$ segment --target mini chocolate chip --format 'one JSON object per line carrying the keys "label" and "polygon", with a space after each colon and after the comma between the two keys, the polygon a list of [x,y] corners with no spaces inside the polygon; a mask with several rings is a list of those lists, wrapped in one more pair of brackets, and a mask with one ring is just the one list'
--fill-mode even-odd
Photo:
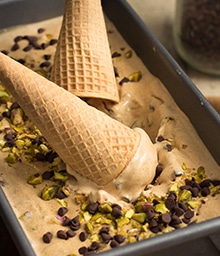
{"label": "mini chocolate chip", "polygon": [[179,217],[183,215],[185,211],[181,208],[179,207],[175,207],[175,215]]}
{"label": "mini chocolate chip", "polygon": [[184,218],[189,219],[190,219],[194,216],[194,212],[190,210],[186,211],[184,214]]}
{"label": "mini chocolate chip", "polygon": [[99,230],[99,234],[104,233],[108,234],[109,232],[109,228],[107,227],[103,227]]}
{"label": "mini chocolate chip", "polygon": [[162,136],[160,134],[157,138],[157,141],[160,142],[164,141],[166,139]]}
{"label": "mini chocolate chip", "polygon": [[47,61],[45,61],[41,63],[40,66],[41,68],[48,67],[51,65],[51,62]]}
{"label": "mini chocolate chip", "polygon": [[171,222],[171,215],[168,213],[164,213],[166,214],[162,214],[161,219],[163,223],[168,224]]}
{"label": "mini chocolate chip", "polygon": [[162,231],[162,227],[160,225],[156,225],[158,226],[152,227],[150,229],[151,231],[156,234]]}
{"label": "mini chocolate chip", "polygon": [[88,234],[86,232],[82,231],[79,235],[79,238],[81,242],[85,241],[88,237]]}
{"label": "mini chocolate chip", "polygon": [[56,44],[58,40],[56,39],[51,39],[49,43],[51,45],[52,45]]}
{"label": "mini chocolate chip", "polygon": [[54,172],[52,171],[45,171],[42,175],[43,180],[48,180],[54,176]]}
{"label": "mini chocolate chip", "polygon": [[115,52],[113,53],[112,54],[112,58],[120,57],[121,55],[121,53]]}
{"label": "mini chocolate chip", "polygon": [[167,209],[171,210],[175,207],[176,203],[174,199],[168,197],[165,201],[165,205],[167,208]]}
{"label": "mini chocolate chip", "polygon": [[4,111],[2,114],[2,116],[6,118],[10,118],[11,114],[11,112],[9,111]]}
{"label": "mini chocolate chip", "polygon": [[61,239],[67,240],[68,238],[68,236],[66,232],[62,230],[58,230],[57,233],[57,237]]}
{"label": "mini chocolate chip", "polygon": [[100,233],[100,235],[102,239],[105,244],[108,244],[111,239],[112,241],[112,238],[109,234],[105,233],[101,232],[103,233]]}
{"label": "mini chocolate chip", "polygon": [[51,232],[48,232],[44,234],[43,237],[43,241],[46,243],[50,243],[52,239],[53,236]]}
{"label": "mini chocolate chip", "polygon": [[220,180],[213,180],[211,181],[214,186],[219,186],[220,184]]}
{"label": "mini chocolate chip", "polygon": [[49,45],[50,44],[44,43],[41,44],[41,49],[43,49],[43,50],[47,48]]}
{"label": "mini chocolate chip", "polygon": [[[62,224],[64,226],[70,226],[71,220],[69,217],[65,216],[64,216]],[[73,229],[73,231],[74,231],[74,230]]]}
{"label": "mini chocolate chip", "polygon": [[76,232],[70,229],[65,233],[67,234],[68,238],[72,238],[72,237],[76,236]]}
{"label": "mini chocolate chip", "polygon": [[168,152],[172,151],[172,146],[170,144],[166,144],[165,148],[166,148]]}
{"label": "mini chocolate chip", "polygon": [[18,62],[23,65],[26,63],[25,59],[21,58],[17,59],[17,61]]}
{"label": "mini chocolate chip", "polygon": [[43,58],[46,60],[50,60],[51,59],[51,55],[49,54],[44,54]]}
{"label": "mini chocolate chip", "polygon": [[182,223],[181,222],[180,218],[176,215],[172,215],[172,219],[170,224],[174,225],[178,224]]}
{"label": "mini chocolate chip", "polygon": [[182,218],[183,223],[188,224],[189,224],[191,220],[186,218]]}
{"label": "mini chocolate chip", "polygon": [[195,181],[188,179],[186,179],[185,182],[186,185],[193,187],[193,186],[195,182]]}
{"label": "mini chocolate chip", "polygon": [[11,51],[15,51],[19,49],[19,45],[16,43],[11,47]]}
{"label": "mini chocolate chip", "polygon": [[43,28],[39,28],[37,31],[39,34],[44,32],[46,30]]}
{"label": "mini chocolate chip", "polygon": [[39,161],[46,161],[46,158],[44,154],[42,153],[37,153],[35,156],[36,160]]}
{"label": "mini chocolate chip", "polygon": [[114,65],[114,71],[115,77],[119,77],[119,74],[117,69]]}
{"label": "mini chocolate chip", "polygon": [[150,229],[151,228],[158,226],[158,222],[154,219],[151,219],[149,225]]}
{"label": "mini chocolate chip", "polygon": [[209,195],[210,193],[210,189],[207,187],[203,187],[201,190],[202,197],[203,195],[204,197]]}
{"label": "mini chocolate chip", "polygon": [[30,51],[33,47],[30,43],[29,45],[23,48],[23,51],[26,52]]}
{"label": "mini chocolate chip", "polygon": [[2,53],[6,55],[8,55],[10,53],[6,50],[1,50],[1,54]]}
{"label": "mini chocolate chip", "polygon": [[17,36],[14,38],[14,42],[16,43],[22,40],[23,38],[23,36],[19,36],[21,35]]}
{"label": "mini chocolate chip", "polygon": [[59,192],[58,190],[55,196],[55,197],[59,199],[63,199],[67,197],[64,192],[59,190]]}
{"label": "mini chocolate chip", "polygon": [[124,242],[125,241],[125,237],[123,235],[117,234],[113,237],[114,239],[115,240],[120,244]]}
{"label": "mini chocolate chip", "polygon": [[208,187],[210,186],[211,182],[211,180],[210,179],[206,179],[204,180],[199,184],[201,188]]}
{"label": "mini chocolate chip", "polygon": [[99,204],[96,202],[92,203],[87,206],[87,209],[89,213],[94,215],[97,211],[98,209]]}
{"label": "mini chocolate chip", "polygon": [[185,211],[189,210],[188,209],[188,206],[182,202],[179,202],[178,204],[180,208],[184,210]]}
{"label": "mini chocolate chip", "polygon": [[123,85],[123,84],[131,81],[126,77],[124,77],[124,79],[123,77],[119,83],[119,85]]}
{"label": "mini chocolate chip", "polygon": [[51,151],[47,153],[46,156],[46,160],[50,163],[52,163],[57,156],[58,156],[56,152]]}
{"label": "mini chocolate chip", "polygon": [[113,240],[110,242],[110,247],[112,248],[119,247],[119,243],[117,241]]}
{"label": "mini chocolate chip", "polygon": [[70,228],[75,231],[81,228],[80,227],[79,217],[77,214],[77,216],[73,218],[70,222]]}
{"label": "mini chocolate chip", "polygon": [[192,187],[190,190],[192,194],[192,197],[197,197],[199,193],[199,191],[198,187]]}
{"label": "mini chocolate chip", "polygon": [[82,248],[81,246],[78,250],[79,254],[84,255],[87,251],[87,249],[84,245]]}
{"label": "mini chocolate chip", "polygon": [[58,210],[58,215],[60,216],[64,216],[68,211],[69,210],[65,207],[60,207]]}
{"label": "mini chocolate chip", "polygon": [[11,106],[10,105],[10,110],[16,109],[21,107],[19,105],[18,102],[13,102]]}
{"label": "mini chocolate chip", "polygon": [[88,246],[88,251],[95,251],[99,249],[100,248],[100,244],[96,241],[94,241],[94,243],[93,241],[89,247]]}
{"label": "mini chocolate chip", "polygon": [[118,218],[122,217],[122,214],[121,209],[120,209],[117,207],[113,207],[112,209],[112,213],[111,213],[113,217],[117,219]]}

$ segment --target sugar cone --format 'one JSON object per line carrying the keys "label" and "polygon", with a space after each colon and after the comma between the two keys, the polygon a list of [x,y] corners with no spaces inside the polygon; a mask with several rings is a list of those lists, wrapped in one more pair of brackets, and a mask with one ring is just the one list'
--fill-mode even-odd
{"label": "sugar cone", "polygon": [[124,169],[132,158],[139,144],[140,138],[139,134],[133,130],[108,116],[100,111],[88,105],[78,97],[15,61],[4,54],[0,54],[0,79],[6,88],[14,97],[29,117],[40,130],[50,144],[59,155],[64,162],[70,166],[75,172],[101,186],[110,182],[118,176]]}
{"label": "sugar cone", "polygon": [[66,5],[58,43],[50,78],[53,82],[80,97],[93,97],[111,100],[117,102],[119,101],[118,89],[115,78],[111,56],[103,14],[100,0],[66,0]]}

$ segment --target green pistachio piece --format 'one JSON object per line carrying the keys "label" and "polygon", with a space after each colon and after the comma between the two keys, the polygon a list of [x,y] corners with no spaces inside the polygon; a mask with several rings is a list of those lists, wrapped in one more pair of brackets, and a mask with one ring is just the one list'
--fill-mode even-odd
{"label": "green pistachio piece", "polygon": [[19,126],[24,124],[23,115],[23,110],[20,108],[15,108],[17,109],[13,109],[11,112],[11,120],[13,125]]}
{"label": "green pistachio piece", "polygon": [[56,200],[62,207],[66,207],[66,209],[68,205],[66,201],[63,199],[56,198]]}
{"label": "green pistachio piece", "polygon": [[107,213],[111,213],[112,212],[112,208],[110,204],[106,203],[102,203],[104,204],[100,204],[98,208],[100,212]]}
{"label": "green pistachio piece", "polygon": [[204,167],[200,166],[197,170],[197,174],[200,179],[202,180],[206,178],[205,171]]}
{"label": "green pistachio piece", "polygon": [[19,139],[15,141],[15,144],[18,149],[23,149],[23,148],[25,144],[23,140]]}
{"label": "green pistachio piece", "polygon": [[128,243],[135,243],[137,241],[135,237],[133,236],[128,236]]}
{"label": "green pistachio piece", "polygon": [[176,182],[172,184],[169,190],[169,192],[177,192],[178,190],[178,183]]}
{"label": "green pistachio piece", "polygon": [[129,59],[130,58],[131,58],[133,53],[132,50],[130,50],[125,53],[125,58]]}
{"label": "green pistachio piece", "polygon": [[85,229],[87,233],[92,234],[93,234],[94,230],[94,229],[91,223],[89,222],[88,221],[85,225]]}
{"label": "green pistachio piece", "polygon": [[17,162],[17,158],[15,154],[10,152],[7,157],[7,163],[12,164],[13,164]]}
{"label": "green pistachio piece", "polygon": [[169,211],[165,205],[165,203],[158,203],[160,204],[156,204],[154,207],[155,212],[163,214],[168,212]]}
{"label": "green pistachio piece", "polygon": [[62,174],[62,173],[54,171],[54,174],[53,179],[59,181],[64,181],[64,182],[69,178],[67,176]]}
{"label": "green pistachio piece", "polygon": [[125,216],[126,218],[131,219],[134,214],[135,213],[133,209],[130,209],[126,211]]}
{"label": "green pistachio piece", "polygon": [[141,71],[137,71],[139,72],[136,72],[128,76],[128,79],[132,82],[137,82],[141,80],[142,76],[142,75]]}
{"label": "green pistachio piece", "polygon": [[96,233],[92,234],[89,236],[89,238],[91,242],[100,241],[100,236]]}
{"label": "green pistachio piece", "polygon": [[190,200],[191,200],[192,196],[192,193],[188,190],[183,189],[183,190],[180,191],[178,195],[179,201],[186,202]]}
{"label": "green pistachio piece", "polygon": [[91,214],[87,211],[82,213],[84,214],[83,215],[85,222],[87,222],[91,219],[92,215],[93,214]]}
{"label": "green pistachio piece", "polygon": [[198,200],[193,201],[193,200],[189,201],[188,200],[187,205],[188,205],[193,209],[195,209],[201,207],[202,203]]}
{"label": "green pistachio piece", "polygon": [[125,218],[116,219],[117,228],[120,229],[122,228],[120,227],[124,227],[122,226],[126,225],[130,223],[130,220],[128,218],[124,217]]}
{"label": "green pistachio piece", "polygon": [[9,97],[8,93],[6,91],[2,90],[0,90],[0,98],[5,97]]}
{"label": "green pistachio piece", "polygon": [[46,186],[42,191],[41,193],[41,197],[42,199],[48,201],[46,200],[50,200],[54,198],[56,194],[59,189],[59,187],[57,186],[49,186],[51,187]]}
{"label": "green pistachio piece", "polygon": [[42,175],[41,175],[38,173],[32,175],[28,178],[27,182],[28,184],[33,185],[41,184],[43,181]]}
{"label": "green pistachio piece", "polygon": [[146,221],[146,217],[147,217],[146,213],[142,212],[143,213],[134,213],[132,217],[132,219],[133,219],[142,224]]}
{"label": "green pistachio piece", "polygon": [[210,188],[210,192],[212,196],[213,196],[220,193],[220,185],[216,186],[214,188],[214,186]]}

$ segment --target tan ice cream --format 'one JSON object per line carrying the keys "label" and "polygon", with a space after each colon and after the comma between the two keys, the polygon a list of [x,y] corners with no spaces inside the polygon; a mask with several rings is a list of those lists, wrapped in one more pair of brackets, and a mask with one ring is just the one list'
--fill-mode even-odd
{"label": "tan ice cream", "polygon": [[[84,195],[76,194],[77,181],[70,175],[65,185],[70,194],[67,198],[60,200],[56,199],[45,201],[40,198],[41,191],[46,186],[54,185],[54,180],[48,180],[32,187],[27,182],[29,176],[36,173],[42,173],[49,169],[62,170],[64,167],[62,162],[58,162],[58,167],[44,162],[28,162],[21,156],[21,162],[8,165],[5,160],[11,149],[4,147],[0,157],[2,165],[1,174],[1,182],[4,183],[3,189],[12,206],[34,249],[38,255],[63,255],[79,254],[78,249],[83,246],[89,247],[93,239],[97,239],[98,230],[94,227],[109,226],[111,230],[111,235],[120,234],[127,238],[123,244],[133,242],[136,236],[140,241],[156,234],[149,229],[148,222],[141,223],[136,220],[140,213],[136,210],[142,201],[152,203],[153,199],[162,200],[171,191],[184,184],[185,178],[197,177],[196,171],[200,166],[204,167],[206,177],[214,180],[219,179],[219,173],[220,169],[202,142],[188,119],[178,107],[162,83],[150,73],[132,50],[132,58],[126,58],[125,54],[132,49],[123,39],[110,21],[106,20],[107,30],[112,31],[108,35],[112,53],[117,52],[121,55],[113,59],[114,65],[118,71],[117,84],[124,78],[141,70],[142,77],[140,81],[125,83],[120,86],[121,94],[121,100],[118,104],[102,101],[89,100],[88,102],[132,129],[139,127],[145,130],[151,139],[157,151],[158,161],[162,168],[162,172],[155,181],[146,188],[138,199],[136,204],[124,203],[123,208],[123,217],[115,220],[108,217],[109,213],[105,214],[101,222],[105,221],[110,224],[100,224],[94,220],[100,212],[95,215],[89,214],[85,207]],[[203,199],[204,203],[198,208],[190,208],[195,214],[189,223],[201,221],[219,216],[220,209],[219,198],[219,192],[214,196],[210,195],[200,198],[193,198],[189,203],[200,203]],[[57,210],[61,205],[66,204],[69,210],[66,216],[73,217],[79,214],[81,221],[81,228],[75,237],[64,241],[56,237],[57,230],[67,230],[67,227],[63,227],[61,218],[57,216]],[[8,38],[13,38],[23,30],[25,34],[32,33],[40,27],[46,27],[46,32],[58,36],[58,29],[62,19],[58,18],[50,21],[31,25],[6,32],[1,35],[2,40],[0,44],[1,49],[8,49]],[[33,59],[32,63],[39,63],[40,52],[34,50],[27,53],[19,51],[9,53],[16,58],[22,55],[27,60]],[[79,242],[78,235],[90,222],[94,229],[85,242]],[[107,205],[101,203],[101,209],[110,208],[112,199],[104,193],[98,194]],[[49,245],[42,242],[42,235],[49,231],[53,234],[53,239]],[[102,251],[110,248],[110,242],[107,246],[100,241]],[[163,232],[173,231],[173,227],[167,226]],[[82,204],[75,204],[73,199],[82,200]],[[179,227],[188,225],[182,221]],[[4,118],[4,125],[10,126]],[[123,226],[120,221],[128,221]],[[22,126],[16,128],[19,132]],[[135,184],[134,189],[140,185]],[[53,51],[49,47],[47,51]],[[5,131],[3,127],[2,137]],[[42,33],[41,38],[46,35]],[[97,197],[93,198],[95,202]]]}

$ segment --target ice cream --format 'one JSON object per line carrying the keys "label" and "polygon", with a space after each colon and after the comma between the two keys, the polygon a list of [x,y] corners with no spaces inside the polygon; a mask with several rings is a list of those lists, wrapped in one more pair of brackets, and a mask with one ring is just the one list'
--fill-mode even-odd
{"label": "ice cream", "polygon": [[[1,80],[6,88],[15,98],[28,116],[40,130],[46,139],[68,167],[69,173],[75,176],[80,183],[87,183],[85,188],[79,184],[81,192],[88,193],[92,188],[103,189],[118,199],[125,197],[129,200],[135,200],[143,190],[154,178],[157,164],[157,154],[155,148],[145,132],[140,127],[133,130],[87,104],[71,93],[55,84],[1,53],[0,56],[0,74]],[[138,184],[138,188],[131,189],[134,184]],[[85,182],[84,178],[89,179]]]}
{"label": "ice cream", "polygon": [[[219,167],[206,148],[188,119],[178,107],[162,83],[149,72],[127,43],[123,39],[110,21],[106,18],[108,36],[112,53],[114,57],[113,62],[118,71],[117,84],[120,83],[121,99],[118,105],[108,101],[91,99],[86,101],[122,123],[129,127],[142,127],[150,137],[157,151],[159,166],[157,170],[157,178],[147,186],[135,202],[124,204],[121,211],[112,198],[104,192],[93,197],[94,203],[100,195],[102,202],[95,211],[96,203],[89,205],[87,195],[77,193],[78,185],[73,176],[69,176],[65,186],[61,188],[70,193],[63,199],[55,199],[47,201],[42,200],[40,196],[43,189],[54,185],[55,180],[45,180],[41,183],[30,186],[27,182],[29,176],[43,173],[51,169],[57,174],[62,175],[62,171],[57,173],[57,166],[39,161],[28,162],[22,157],[14,164],[8,165],[5,159],[9,152],[16,153],[18,149],[16,145],[11,148],[3,147],[1,154],[1,183],[17,217],[34,249],[38,255],[51,255],[55,253],[62,255],[79,254],[78,248],[91,248],[92,242],[97,241],[100,247],[97,252],[111,248],[119,244],[114,235],[123,236],[122,245],[144,239],[185,226],[192,223],[201,221],[219,216],[219,194],[218,186],[210,186],[210,191],[217,190],[206,196],[186,197],[190,195],[189,190],[183,190],[182,194],[180,187],[185,186],[185,180],[197,179],[194,185],[198,185],[200,179],[208,179],[215,180],[219,179]],[[183,213],[183,208],[176,208],[178,213],[182,212],[182,216],[175,218],[170,222],[165,218],[166,223],[158,221],[163,217],[167,217],[171,212],[168,208],[164,207],[166,199],[172,203],[176,202],[168,196],[175,192],[178,198],[183,198],[188,209]],[[18,138],[28,145],[32,143],[32,137],[36,138],[36,131],[29,131],[30,124],[25,122],[25,126],[7,123],[7,117],[3,119],[4,123],[1,136],[8,130],[4,128],[14,127],[19,134]],[[65,235],[71,227],[63,226],[65,216],[72,218],[79,215],[81,226],[76,232],[76,236],[64,241],[56,236],[61,229]],[[46,27],[46,33],[55,34],[54,29],[58,30],[61,20],[57,19],[46,23],[34,24],[29,31],[29,26],[22,28],[25,33],[31,33],[40,27]],[[34,50],[29,52],[29,57],[25,56],[26,63],[39,63],[40,52]],[[140,71],[143,77],[138,81],[121,83],[124,78]],[[16,29],[2,35],[2,49],[6,48],[6,38],[13,34],[12,39],[22,31]],[[53,234],[53,239],[49,245],[42,241],[42,236],[49,231]],[[62,217],[57,214],[57,210],[61,205],[67,207],[69,211]],[[8,97],[9,102],[0,104],[6,113],[12,104]],[[78,237],[86,231],[88,237],[84,242],[80,241]],[[14,57],[18,58],[23,51],[9,52]],[[103,236],[101,229],[108,227],[110,231],[105,231]],[[58,170],[63,170],[63,164],[59,162]],[[34,150],[44,150],[44,143],[40,149],[34,147]],[[130,58],[126,58],[128,52],[133,54]],[[22,128],[26,133],[20,135]],[[174,220],[180,223],[174,225]],[[183,204],[179,200],[177,204]],[[163,210],[163,214],[157,212]],[[163,231],[159,230],[162,225]]]}

